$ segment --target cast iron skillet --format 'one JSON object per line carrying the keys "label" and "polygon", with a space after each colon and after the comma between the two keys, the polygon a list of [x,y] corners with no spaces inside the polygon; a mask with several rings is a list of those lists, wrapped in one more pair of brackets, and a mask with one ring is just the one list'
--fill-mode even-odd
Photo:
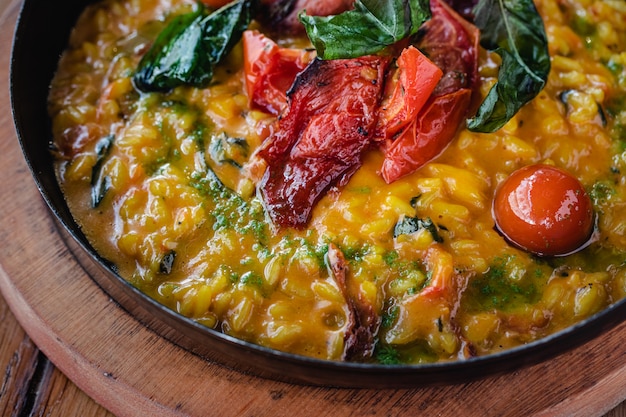
{"label": "cast iron skillet", "polygon": [[194,353],[238,370],[269,378],[290,382],[329,386],[378,388],[423,386],[427,385],[464,382],[507,371],[544,360],[591,339],[612,328],[626,316],[626,300],[619,302],[590,318],[558,333],[533,343],[493,355],[455,362],[410,366],[390,366],[324,361],[283,353],[241,341],[199,325],[157,303],[137,290],[116,274],[114,267],[95,252],[71,216],[55,177],[49,146],[52,139],[50,123],[46,108],[48,89],[60,55],[66,44],[71,30],[79,14],[92,0],[65,0],[60,8],[58,2],[47,0],[25,0],[19,18],[14,40],[11,63],[10,88],[12,107],[17,134],[25,157],[40,192],[60,226],[59,231],[81,264],[97,284],[133,316],[158,334]]}

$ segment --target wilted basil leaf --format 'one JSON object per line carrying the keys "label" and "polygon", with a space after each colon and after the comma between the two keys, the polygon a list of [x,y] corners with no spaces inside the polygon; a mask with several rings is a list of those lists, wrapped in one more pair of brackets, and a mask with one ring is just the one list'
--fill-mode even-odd
{"label": "wilted basil leaf", "polygon": [[230,51],[239,40],[251,21],[256,7],[256,0],[237,0],[208,15],[208,9],[200,4],[195,11],[176,17],[159,35],[153,45],[140,62],[133,79],[136,87],[144,92],[157,91],[166,91],[181,85],[189,85],[197,87],[205,87],[213,77],[213,69]]}
{"label": "wilted basil leaf", "polygon": [[393,233],[393,237],[396,238],[401,235],[405,235],[412,234],[420,230],[425,229],[429,231],[436,242],[442,242],[443,240],[439,234],[436,226],[430,218],[422,219],[415,217],[406,216],[401,219],[395,226]]}
{"label": "wilted basil leaf", "polygon": [[428,0],[391,0],[387,1],[373,0],[355,0],[354,9],[335,15],[323,17],[308,16],[304,13],[299,14],[299,19],[304,25],[308,35],[317,51],[318,57],[325,59],[353,58],[375,53],[396,42],[416,33],[422,24],[430,18],[431,14]]}
{"label": "wilted basil leaf", "polygon": [[111,187],[112,184],[109,176],[103,175],[102,167],[112,147],[114,140],[114,135],[109,135],[97,141],[95,148],[97,159],[92,169],[91,182],[91,205],[95,208],[101,203],[106,193]]}
{"label": "wilted basil leaf", "polygon": [[220,164],[224,163],[228,163],[238,168],[242,168],[249,156],[249,145],[245,138],[230,137],[225,133],[223,132],[213,137],[209,146],[209,154],[212,160]]}
{"label": "wilted basil leaf", "polygon": [[159,271],[161,274],[165,274],[167,275],[171,273],[176,256],[176,252],[174,250],[170,250],[165,254],[161,260],[159,267]]}
{"label": "wilted basil leaf", "polygon": [[468,120],[468,128],[473,131],[482,132],[494,132],[506,124],[517,112],[524,105],[534,98],[544,88],[550,69],[550,59],[546,34],[542,20],[532,0],[480,0],[474,10],[475,18],[474,22],[481,32],[480,44],[487,49],[495,52],[502,57],[502,61],[497,82],[492,88],[478,110],[474,118]]}

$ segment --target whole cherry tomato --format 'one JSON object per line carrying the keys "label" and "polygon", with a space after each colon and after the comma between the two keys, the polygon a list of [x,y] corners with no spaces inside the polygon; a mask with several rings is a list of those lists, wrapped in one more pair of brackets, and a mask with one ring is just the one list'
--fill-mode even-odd
{"label": "whole cherry tomato", "polygon": [[493,205],[493,213],[497,228],[515,246],[540,256],[559,256],[571,253],[584,246],[589,240],[594,228],[594,217],[592,203],[582,184],[568,172],[553,166],[541,164],[524,167],[514,172],[497,190]]}

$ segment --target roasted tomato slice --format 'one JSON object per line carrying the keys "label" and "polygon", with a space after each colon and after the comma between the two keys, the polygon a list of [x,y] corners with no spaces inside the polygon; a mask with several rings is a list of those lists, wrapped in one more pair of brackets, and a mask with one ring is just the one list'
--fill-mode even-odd
{"label": "roasted tomato slice", "polygon": [[398,67],[386,78],[386,93],[380,109],[377,130],[377,136],[387,140],[413,122],[437,85],[443,74],[440,68],[429,60],[426,56],[413,46],[409,46],[403,50],[396,63]]}
{"label": "roasted tomato slice", "polygon": [[277,116],[287,105],[286,93],[293,83],[297,74],[305,68],[314,57],[313,52],[300,49],[281,48],[272,40],[256,30],[247,30],[243,35],[244,69],[246,88],[251,107],[267,112]]}
{"label": "roasted tomato slice", "polygon": [[456,134],[460,122],[466,114],[471,98],[471,92],[465,88],[456,92],[437,97],[431,98],[424,108],[424,112],[397,137],[386,152],[382,167],[381,174],[386,182],[390,183],[414,171],[439,155],[445,148]]}
{"label": "roasted tomato slice", "polygon": [[[342,251],[335,245],[331,243],[328,247],[327,259],[331,275],[346,301],[348,308],[344,341],[344,350],[342,360],[359,360],[368,359],[373,355],[376,343],[376,336],[380,328],[381,318],[376,312],[376,308],[360,292],[358,281],[349,279],[349,266]],[[350,281],[358,285],[350,285]]]}
{"label": "roasted tomato slice", "polygon": [[381,96],[383,81],[388,65],[388,58],[376,56],[367,56],[354,59],[324,61],[317,59],[298,75],[289,94],[289,106],[278,121],[274,131],[258,151],[258,156],[265,160],[267,167],[258,187],[267,211],[275,226],[301,228],[307,224],[314,204],[332,186],[344,184],[361,164],[361,156],[371,143]]}
{"label": "roasted tomato slice", "polygon": [[476,84],[477,76],[478,30],[472,25],[465,21],[440,0],[431,0],[432,17],[422,28],[423,35],[416,45],[443,73],[428,102],[419,111],[413,121],[394,137],[387,139],[384,143],[385,157],[381,170],[382,176],[388,184],[416,170],[440,154],[453,139],[469,108],[471,95]]}

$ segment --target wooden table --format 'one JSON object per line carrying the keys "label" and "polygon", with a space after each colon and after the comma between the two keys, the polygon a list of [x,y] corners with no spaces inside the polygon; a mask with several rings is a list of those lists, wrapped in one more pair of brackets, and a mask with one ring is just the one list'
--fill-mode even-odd
{"label": "wooden table", "polygon": [[[20,0],[0,0],[0,109],[0,167],[3,177],[0,187],[0,286],[4,298],[0,297],[0,369],[4,370],[0,390],[0,416],[113,416],[107,408],[121,415],[135,416],[170,415],[245,415],[416,415],[416,409],[434,415],[473,415],[565,415],[626,417],[626,393],[626,346],[626,323],[606,335],[552,361],[505,375],[473,383],[437,388],[419,388],[412,390],[343,390],[297,386],[255,378],[202,360],[160,338],[129,317],[95,285],[74,261],[58,235],[21,156],[12,123],[8,97],[8,66],[12,33]],[[172,383],[169,379],[179,370],[186,373],[186,382]],[[77,305],[53,307],[64,302],[67,297],[81,301]],[[99,405],[85,391],[107,407]],[[230,398],[236,390],[236,402]]]}

